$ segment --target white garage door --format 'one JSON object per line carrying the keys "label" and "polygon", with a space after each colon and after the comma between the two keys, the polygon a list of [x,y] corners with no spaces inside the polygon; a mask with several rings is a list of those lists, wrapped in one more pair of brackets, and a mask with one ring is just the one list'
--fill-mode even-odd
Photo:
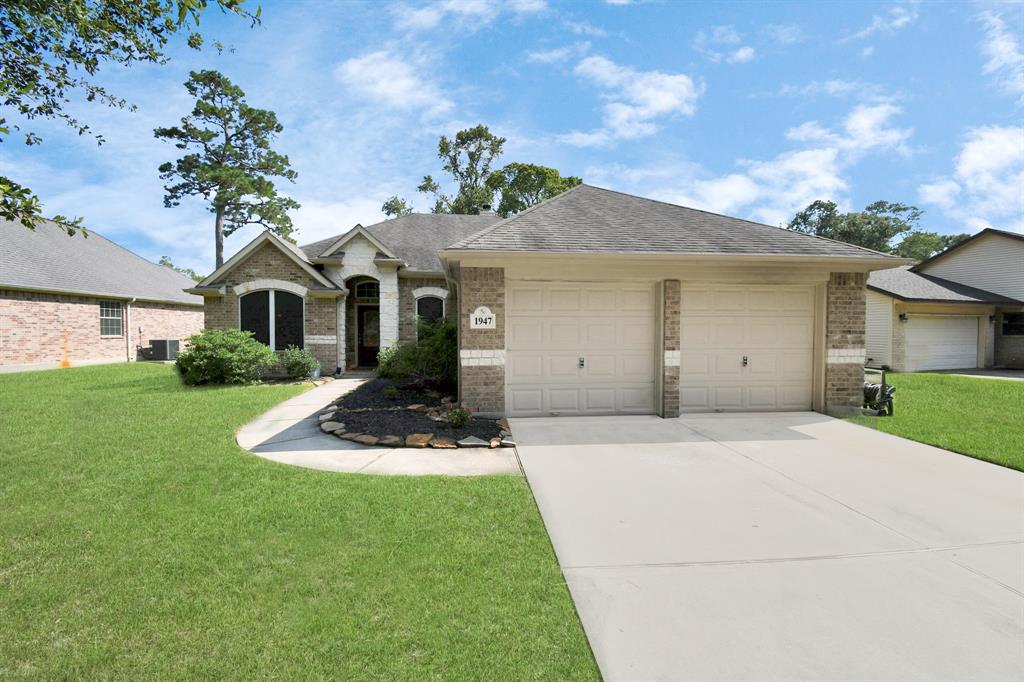
{"label": "white garage door", "polygon": [[814,292],[811,286],[747,285],[686,285],[682,289],[680,398],[682,410],[692,412],[710,411],[809,410],[812,405],[813,366]]}
{"label": "white garage door", "polygon": [[906,359],[910,371],[972,368],[977,367],[978,316],[920,316],[910,315],[906,325]]}
{"label": "white garage door", "polygon": [[508,285],[507,318],[506,405],[510,416],[649,414],[655,411],[654,386],[655,297],[653,284],[628,285],[585,283],[546,283],[510,281]]}

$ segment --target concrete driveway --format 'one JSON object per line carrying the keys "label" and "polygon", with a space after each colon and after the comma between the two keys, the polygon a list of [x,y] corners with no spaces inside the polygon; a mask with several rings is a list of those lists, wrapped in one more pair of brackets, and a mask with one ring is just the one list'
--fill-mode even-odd
{"label": "concrete driveway", "polygon": [[653,417],[513,419],[522,462],[603,675],[609,680],[1024,680],[1024,474],[812,413],[762,415],[714,414],[663,420]]}

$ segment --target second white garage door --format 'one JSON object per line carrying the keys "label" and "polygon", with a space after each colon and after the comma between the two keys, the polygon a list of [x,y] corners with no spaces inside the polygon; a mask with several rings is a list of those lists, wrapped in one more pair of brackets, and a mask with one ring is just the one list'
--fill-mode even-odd
{"label": "second white garage door", "polygon": [[654,381],[655,301],[653,284],[616,284],[509,281],[507,291],[506,408],[510,416],[649,414],[655,411]]}
{"label": "second white garage door", "polygon": [[710,285],[684,284],[682,292],[680,396],[681,409],[686,412],[717,411],[810,410],[812,406],[813,367],[814,289],[810,286],[747,285]]}
{"label": "second white garage door", "polygon": [[909,371],[975,368],[978,364],[978,316],[919,316],[911,314],[906,324],[906,358]]}

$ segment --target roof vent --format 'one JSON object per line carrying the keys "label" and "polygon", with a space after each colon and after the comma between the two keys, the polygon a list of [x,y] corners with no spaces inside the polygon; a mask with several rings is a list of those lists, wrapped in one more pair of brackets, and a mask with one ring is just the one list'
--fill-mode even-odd
{"label": "roof vent", "polygon": [[495,213],[492,209],[492,204],[483,204],[480,211],[480,215],[495,215]]}

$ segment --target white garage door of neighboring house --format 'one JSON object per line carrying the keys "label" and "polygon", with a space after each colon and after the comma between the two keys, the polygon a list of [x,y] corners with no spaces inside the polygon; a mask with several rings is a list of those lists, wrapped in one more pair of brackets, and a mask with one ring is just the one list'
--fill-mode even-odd
{"label": "white garage door of neighboring house", "polygon": [[511,416],[646,414],[655,412],[654,378],[655,374],[655,300],[653,284],[616,284],[509,281],[507,289],[506,409]]}
{"label": "white garage door of neighboring house", "polygon": [[910,371],[973,368],[978,366],[978,316],[922,316],[910,314],[906,323],[906,363]]}
{"label": "white garage door of neighboring house", "polygon": [[812,406],[814,339],[814,290],[813,286],[684,284],[682,292],[680,397],[682,410],[690,412],[713,411],[810,410]]}

